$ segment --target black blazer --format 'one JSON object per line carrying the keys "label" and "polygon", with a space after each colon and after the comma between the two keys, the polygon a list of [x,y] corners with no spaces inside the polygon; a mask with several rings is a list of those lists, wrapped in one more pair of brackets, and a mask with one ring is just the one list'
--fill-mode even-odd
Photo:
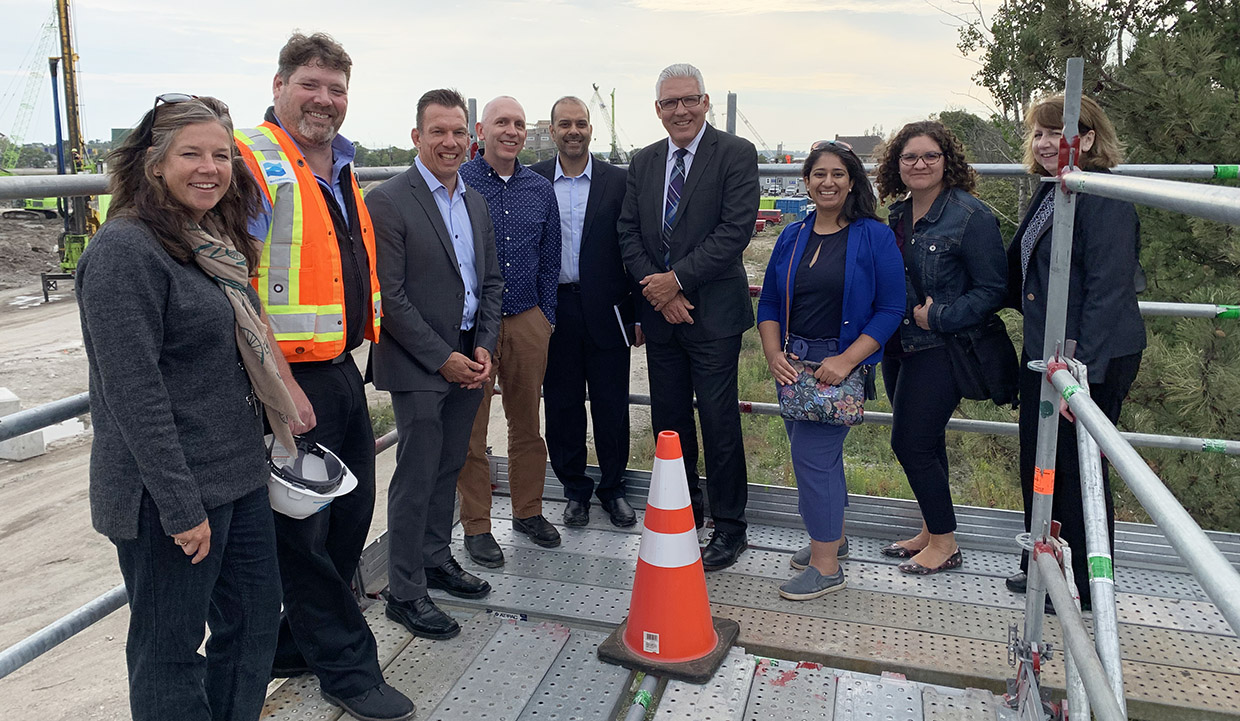
{"label": "black blazer", "polygon": [[[383,307],[380,341],[373,347],[374,384],[377,389],[395,391],[447,390],[450,384],[437,372],[458,345],[464,302],[464,286],[454,247],[437,206],[416,165],[366,194],[366,204],[375,228],[377,264]],[[475,347],[483,347],[494,354],[499,332],[503,282],[497,261],[493,227],[485,199],[467,186],[464,195],[473,234],[479,308],[474,320]]]}
{"label": "black blazer", "polygon": [[[1076,358],[1087,365],[1091,382],[1103,382],[1110,359],[1142,352],[1146,345],[1145,325],[1139,311],[1135,283],[1138,268],[1139,222],[1133,203],[1086,194],[1077,194],[1070,273],[1065,338],[1077,341]],[[1022,284],[1020,239],[1043,197],[1054,189],[1051,183],[1043,183],[1035,194],[1008,250],[1008,305],[1024,313],[1024,351],[1031,358],[1042,359],[1044,345],[1053,220],[1047,224],[1035,242],[1026,275]]]}
{"label": "black blazer", "polygon": [[[595,158],[592,162],[592,174],[582,230],[582,237],[579,261],[580,287],[584,318],[590,338],[600,348],[612,348],[630,345],[631,328],[635,318],[632,283],[625,272],[620,252],[616,223],[620,213],[626,186],[626,170]],[[554,182],[557,157],[530,166],[531,170]],[[562,242],[569,242],[566,235]],[[617,320],[617,308],[621,316]],[[622,325],[630,331],[622,331]]]}
{"label": "black blazer", "polygon": [[[637,298],[638,318],[646,335],[657,343],[670,340],[674,326],[687,340],[711,340],[739,334],[754,325],[753,305],[748,292],[749,280],[741,257],[753,233],[760,197],[756,150],[751,142],[707,125],[686,179],[670,242],[671,265],[690,303],[696,307],[690,313],[695,323],[672,326],[643,298]],[[662,227],[668,139],[663,138],[638,152],[631,162],[623,208],[618,225],[621,249],[628,272],[636,280],[668,270],[663,266]]]}

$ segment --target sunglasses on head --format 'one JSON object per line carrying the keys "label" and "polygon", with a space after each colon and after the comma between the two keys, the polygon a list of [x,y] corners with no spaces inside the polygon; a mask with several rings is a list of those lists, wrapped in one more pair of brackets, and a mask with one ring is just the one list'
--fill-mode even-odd
{"label": "sunglasses on head", "polygon": [[851,153],[853,152],[852,146],[847,142],[836,140],[820,140],[813,143],[810,147],[810,153],[829,145],[841,148]]}
{"label": "sunglasses on head", "polygon": [[[170,105],[197,100],[201,100],[199,96],[185,93],[167,93],[156,96],[152,109],[145,118],[141,131],[149,144],[152,138],[156,114],[161,105]],[[228,114],[228,106],[216,100],[219,106],[219,111],[224,114]],[[209,104],[204,103],[209,109],[214,110]]]}

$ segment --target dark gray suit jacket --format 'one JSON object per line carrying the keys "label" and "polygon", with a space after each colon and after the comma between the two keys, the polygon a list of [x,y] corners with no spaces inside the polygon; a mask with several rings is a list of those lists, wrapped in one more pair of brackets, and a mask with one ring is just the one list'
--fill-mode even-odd
{"label": "dark gray suit jacket", "polygon": [[[620,213],[626,189],[626,170],[595,158],[583,223],[579,263],[581,297],[587,334],[599,348],[615,348],[630,345],[631,339],[621,332],[621,323],[628,328],[634,321],[633,283],[626,274],[620,253],[615,219]],[[533,170],[554,183],[557,157],[529,166]],[[620,320],[615,317],[618,309]]]}
{"label": "dark gray suit jacket", "polygon": [[[687,339],[704,341],[740,334],[755,323],[742,255],[753,233],[760,197],[756,150],[751,142],[707,125],[685,182],[670,241],[671,264],[689,302],[696,307],[690,312],[695,323],[672,326],[643,298],[637,299],[639,321],[646,336],[657,342],[666,342],[675,328]],[[662,229],[668,140],[664,138],[640,150],[630,163],[625,200],[618,225],[622,253],[626,267],[635,280],[668,270],[663,264]]]}
{"label": "dark gray suit jacket", "polygon": [[[383,308],[380,342],[374,346],[374,387],[391,391],[447,390],[450,384],[437,372],[459,343],[461,321],[464,305],[464,288],[454,247],[436,204],[416,165],[366,194],[366,204],[373,221],[376,237],[377,273],[380,284]],[[467,186],[464,195],[473,233],[479,307],[475,320],[475,347],[482,347],[494,354],[499,331],[503,281],[497,263],[493,226],[484,198]]]}

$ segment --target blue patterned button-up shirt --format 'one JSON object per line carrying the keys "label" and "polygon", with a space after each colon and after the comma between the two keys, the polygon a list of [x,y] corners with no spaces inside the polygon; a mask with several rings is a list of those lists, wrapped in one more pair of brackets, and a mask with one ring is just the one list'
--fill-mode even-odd
{"label": "blue patterned button-up shirt", "polygon": [[551,182],[517,161],[513,175],[505,182],[480,155],[460,167],[460,175],[469,187],[480,193],[487,202],[494,227],[498,263],[504,279],[504,293],[501,310],[503,316],[514,315],[538,305],[553,326],[556,321],[556,300],[561,258],[561,229],[558,205]]}

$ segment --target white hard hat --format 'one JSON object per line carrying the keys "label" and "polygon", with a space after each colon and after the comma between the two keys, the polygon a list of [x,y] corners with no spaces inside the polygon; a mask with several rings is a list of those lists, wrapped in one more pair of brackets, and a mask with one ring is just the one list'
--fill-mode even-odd
{"label": "white hard hat", "polygon": [[269,500],[274,511],[296,519],[303,519],[325,508],[335,498],[351,492],[358,484],[357,479],[339,458],[329,450],[301,437],[296,438],[297,447],[295,456],[287,450],[271,434],[266,439],[270,455],[270,476],[268,482]]}

